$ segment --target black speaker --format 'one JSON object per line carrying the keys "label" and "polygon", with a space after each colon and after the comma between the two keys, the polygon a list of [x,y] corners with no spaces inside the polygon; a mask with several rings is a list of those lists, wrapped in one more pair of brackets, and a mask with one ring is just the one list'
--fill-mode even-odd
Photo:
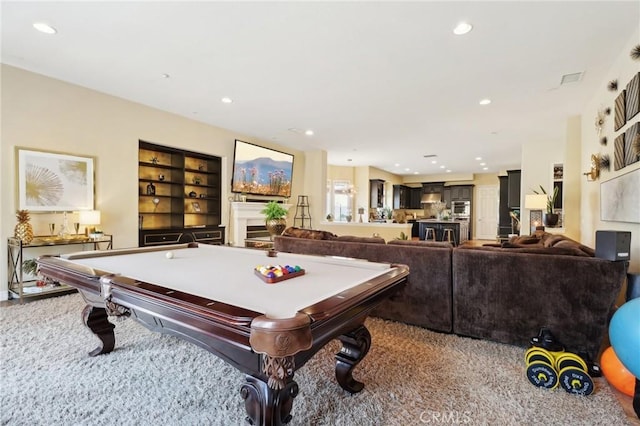
{"label": "black speaker", "polygon": [[630,258],[630,248],[631,232],[627,231],[596,231],[596,240],[595,257],[613,261],[628,261]]}

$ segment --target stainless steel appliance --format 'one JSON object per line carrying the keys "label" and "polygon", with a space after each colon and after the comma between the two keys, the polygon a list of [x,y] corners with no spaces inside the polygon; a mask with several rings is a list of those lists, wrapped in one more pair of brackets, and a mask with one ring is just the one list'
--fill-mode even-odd
{"label": "stainless steel appliance", "polygon": [[471,201],[452,201],[452,215],[454,219],[469,219],[471,214]]}

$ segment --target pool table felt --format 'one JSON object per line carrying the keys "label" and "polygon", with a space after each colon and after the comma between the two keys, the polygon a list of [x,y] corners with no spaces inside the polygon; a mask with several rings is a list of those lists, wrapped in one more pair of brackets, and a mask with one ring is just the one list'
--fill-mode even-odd
{"label": "pool table felt", "polygon": [[[196,248],[181,248],[90,258],[72,259],[75,263],[198,296],[262,313],[272,318],[290,318],[298,311],[352,287],[374,278],[389,270],[390,265],[349,259],[324,258],[279,252],[277,257],[267,257],[266,252],[260,250],[208,245],[201,245]],[[254,274],[256,265],[298,265],[305,270],[305,275],[273,284],[266,283]],[[166,258],[167,251],[173,251],[173,258]]]}

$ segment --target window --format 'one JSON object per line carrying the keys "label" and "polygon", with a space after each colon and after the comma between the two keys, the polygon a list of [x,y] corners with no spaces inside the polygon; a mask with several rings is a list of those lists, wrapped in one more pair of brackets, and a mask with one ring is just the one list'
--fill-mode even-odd
{"label": "window", "polygon": [[334,220],[338,221],[349,222],[353,220],[353,198],[355,194],[355,191],[350,181],[346,180],[335,180],[331,183],[330,179],[327,183],[327,211],[332,214]]}

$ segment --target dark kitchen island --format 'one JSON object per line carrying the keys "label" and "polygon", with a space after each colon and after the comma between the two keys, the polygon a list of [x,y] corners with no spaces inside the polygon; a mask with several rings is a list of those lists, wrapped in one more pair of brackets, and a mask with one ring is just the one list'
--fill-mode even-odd
{"label": "dark kitchen island", "polygon": [[425,240],[426,232],[426,228],[434,228],[437,241],[442,241],[445,233],[445,229],[452,229],[455,240],[454,246],[466,242],[469,238],[469,222],[465,220],[464,221],[454,220],[420,219],[422,220],[418,220],[419,228],[419,240]]}

